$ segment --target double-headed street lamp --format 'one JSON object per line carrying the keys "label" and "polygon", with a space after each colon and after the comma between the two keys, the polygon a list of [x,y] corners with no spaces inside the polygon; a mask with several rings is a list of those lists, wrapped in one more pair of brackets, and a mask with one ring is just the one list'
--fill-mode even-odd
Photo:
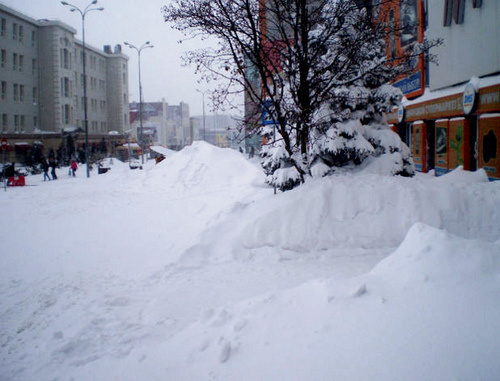
{"label": "double-headed street lamp", "polygon": [[141,149],[141,163],[144,164],[144,153],[143,155],[144,150],[142,145],[143,137],[143,129],[142,106],[142,95],[141,72],[141,66],[140,61],[141,55],[141,51],[146,48],[153,48],[149,41],[147,41],[139,48],[127,42],[124,42],[125,45],[129,46],[129,48],[137,50],[138,56],[138,63],[139,85],[139,97],[140,95],[139,104],[139,108],[140,128],[140,132],[139,145]]}
{"label": "double-headed street lamp", "polygon": [[90,176],[89,161],[89,152],[88,129],[87,99],[87,89],[86,82],[87,84],[86,71],[86,58],[85,35],[85,16],[88,12],[93,11],[101,11],[105,9],[103,7],[93,8],[91,7],[96,4],[98,0],[93,0],[83,11],[76,6],[65,1],[61,1],[61,4],[70,7],[70,11],[73,12],[77,11],[81,14],[82,22],[82,39],[83,61],[83,79],[84,101],[84,117],[85,139],[86,170],[87,178]]}

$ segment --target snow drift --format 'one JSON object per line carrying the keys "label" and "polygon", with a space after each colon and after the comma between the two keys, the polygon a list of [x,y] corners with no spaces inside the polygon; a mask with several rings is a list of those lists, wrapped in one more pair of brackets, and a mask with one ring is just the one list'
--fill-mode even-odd
{"label": "snow drift", "polygon": [[361,168],[358,173],[315,179],[292,191],[276,195],[266,186],[260,169],[238,152],[197,143],[155,165],[149,161],[143,170],[132,170],[114,160],[109,173],[72,178],[61,175],[59,181],[43,182],[41,176],[30,176],[26,181],[35,187],[9,188],[0,198],[0,239],[3,248],[0,263],[0,379],[76,379],[164,380],[223,379],[352,380],[499,379],[500,323],[500,215],[500,182],[489,182],[482,171],[471,173],[460,169],[440,178],[422,174],[412,178],[388,177],[383,159]]}
{"label": "snow drift", "polygon": [[331,279],[317,279],[283,292],[271,293],[244,301],[229,309],[223,308],[212,311],[162,347],[162,352],[176,351],[167,374],[176,379],[211,378],[216,379],[359,380],[498,379],[500,372],[497,356],[499,349],[500,307],[496,300],[500,292],[500,242],[490,243],[463,239],[420,223],[413,226],[398,249],[366,275],[340,284]]}

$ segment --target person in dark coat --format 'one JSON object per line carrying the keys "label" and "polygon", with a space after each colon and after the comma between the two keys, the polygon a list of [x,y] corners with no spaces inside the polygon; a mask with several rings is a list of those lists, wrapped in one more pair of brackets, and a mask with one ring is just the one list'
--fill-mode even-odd
{"label": "person in dark coat", "polygon": [[52,181],[57,179],[56,171],[56,167],[57,167],[55,159],[52,157],[50,157],[49,160],[49,164],[51,168]]}
{"label": "person in dark coat", "polygon": [[15,163],[13,162],[12,164],[8,166],[5,170],[5,177],[7,178],[16,176],[15,175]]}
{"label": "person in dark coat", "polygon": [[11,183],[12,178],[15,177],[15,164],[13,161],[12,164],[5,168],[5,177],[7,180],[7,185],[8,187]]}
{"label": "person in dark coat", "polygon": [[51,180],[49,175],[48,174],[49,169],[49,165],[44,157],[43,159],[42,157],[42,162],[41,164],[44,174],[43,178],[45,182],[47,178],[50,181]]}

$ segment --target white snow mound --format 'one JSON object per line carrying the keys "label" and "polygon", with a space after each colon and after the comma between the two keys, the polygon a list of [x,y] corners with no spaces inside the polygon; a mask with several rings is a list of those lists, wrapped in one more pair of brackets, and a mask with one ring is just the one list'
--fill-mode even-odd
{"label": "white snow mound", "polygon": [[411,227],[405,239],[394,253],[382,261],[372,270],[371,274],[380,278],[384,278],[387,282],[401,286],[415,285],[424,282],[434,281],[458,283],[476,281],[486,277],[500,276],[500,244],[476,240],[467,240],[421,223],[417,223]]}
{"label": "white snow mound", "polygon": [[237,151],[227,148],[219,148],[202,141],[197,141],[158,164],[149,172],[146,181],[147,185],[175,188],[181,191],[196,190],[207,192],[235,185],[248,185],[263,177],[262,172],[256,167],[250,163]]}

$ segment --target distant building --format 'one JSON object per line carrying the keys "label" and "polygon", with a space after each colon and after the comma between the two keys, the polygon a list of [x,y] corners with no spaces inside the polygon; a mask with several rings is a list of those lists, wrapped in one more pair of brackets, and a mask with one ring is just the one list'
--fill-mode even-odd
{"label": "distant building", "polygon": [[[0,3],[0,45],[1,49],[0,74],[1,91],[0,96],[0,135],[12,141],[20,140],[40,139],[67,131],[84,131],[83,58],[82,42],[75,38],[76,30],[60,21],[44,20],[35,20]],[[88,130],[91,141],[101,141],[103,137],[113,131],[122,134],[129,129],[128,57],[121,53],[121,45],[116,45],[113,50],[107,45],[103,52],[86,44]]]}
{"label": "distant building", "polygon": [[209,143],[222,148],[236,148],[240,145],[244,147],[245,143],[244,131],[240,131],[241,129],[242,123],[241,119],[231,115],[221,114],[211,114],[205,116],[205,123],[203,120],[203,116],[196,116],[192,118],[199,127],[199,140],[203,140]]}
{"label": "distant building", "polygon": [[[143,128],[142,135],[142,140],[145,146],[156,145],[161,145],[169,148],[173,150],[178,150],[190,144],[197,138],[198,134],[190,120],[189,107],[187,103],[182,102],[178,105],[170,105],[163,100],[162,102],[144,102],[142,105],[142,124]],[[132,127],[133,136],[139,141],[141,139],[139,103],[133,102],[129,105],[130,113],[130,120]]]}

